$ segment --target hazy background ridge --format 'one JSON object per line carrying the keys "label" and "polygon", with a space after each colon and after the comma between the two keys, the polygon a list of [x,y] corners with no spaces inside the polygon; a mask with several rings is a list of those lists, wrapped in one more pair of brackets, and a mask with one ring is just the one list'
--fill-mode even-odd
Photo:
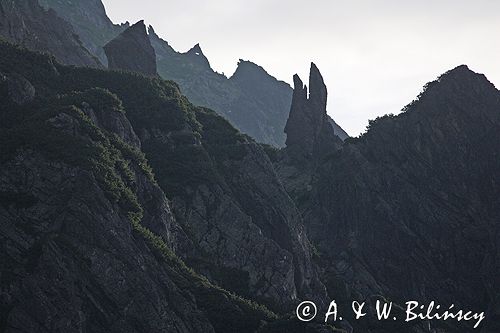
{"label": "hazy background ridge", "polygon": [[369,119],[388,113],[396,113],[419,93],[424,84],[457,65],[466,63],[474,71],[485,73],[492,82],[500,86],[500,70],[497,60],[500,54],[500,2],[493,0],[466,1],[460,0],[421,1],[417,2],[389,0],[371,1],[367,0],[349,1],[331,0],[299,1],[295,0],[285,1],[197,0],[171,1],[143,0],[140,4],[132,0],[103,0],[109,16],[115,23],[145,19],[146,23],[154,26],[157,33],[179,51],[186,51],[199,41],[214,70],[231,76],[240,57],[257,63],[279,79],[289,82],[296,71],[306,81],[310,61],[314,61],[321,70],[329,90],[328,112],[351,135],[357,135],[364,130]]}

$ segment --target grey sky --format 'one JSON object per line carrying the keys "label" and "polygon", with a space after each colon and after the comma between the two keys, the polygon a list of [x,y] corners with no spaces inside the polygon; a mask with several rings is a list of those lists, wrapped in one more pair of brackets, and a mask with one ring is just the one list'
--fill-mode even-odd
{"label": "grey sky", "polygon": [[229,76],[233,73],[239,58],[252,61],[262,66],[271,74],[284,81],[291,82],[293,73],[298,73],[306,82],[310,61],[314,61],[322,72],[329,90],[328,112],[350,135],[357,135],[365,129],[368,120],[387,113],[396,113],[417,96],[426,82],[433,80],[442,73],[460,64],[467,64],[472,70],[483,73],[499,88],[500,84],[500,0],[421,0],[417,1],[391,0],[255,0],[251,1],[233,0],[193,0],[171,1],[149,0],[104,0],[108,14],[115,23],[145,19],[146,23],[153,25],[157,33],[179,51],[186,51],[199,42],[214,69]]}

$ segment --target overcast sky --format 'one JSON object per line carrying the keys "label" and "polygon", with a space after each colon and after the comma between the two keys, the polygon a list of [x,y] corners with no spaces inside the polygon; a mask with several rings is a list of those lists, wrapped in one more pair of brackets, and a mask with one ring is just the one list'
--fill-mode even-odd
{"label": "overcast sky", "polygon": [[417,1],[389,0],[194,0],[171,1],[167,0],[103,0],[110,18],[116,23],[127,21],[133,22],[143,19],[154,27],[157,33],[178,51],[185,52],[198,42],[215,70],[230,75],[234,72],[238,59],[250,60],[262,66],[271,74],[281,80],[291,83],[293,74],[297,73],[307,82],[310,61],[315,62],[322,73],[329,91],[328,113],[350,134],[355,136],[364,131],[368,120],[387,113],[397,113],[417,96],[426,82],[434,80],[440,74],[461,64],[466,64],[473,70],[484,74],[500,88],[500,0],[421,0]]}

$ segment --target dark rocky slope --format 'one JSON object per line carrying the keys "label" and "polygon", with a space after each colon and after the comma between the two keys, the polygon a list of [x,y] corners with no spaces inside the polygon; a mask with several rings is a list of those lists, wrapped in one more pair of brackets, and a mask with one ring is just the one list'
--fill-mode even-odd
{"label": "dark rocky slope", "polygon": [[104,46],[105,53],[108,60],[108,68],[137,72],[149,76],[157,76],[156,54],[151,44],[143,21],[140,21],[128,28],[119,35]]}
{"label": "dark rocky slope", "polygon": [[[326,295],[311,259],[311,247],[304,232],[300,215],[278,180],[269,160],[258,144],[239,133],[212,111],[192,106],[180,93],[176,85],[170,82],[128,73],[60,66],[52,58],[0,43],[0,94],[1,190],[0,203],[2,258],[0,309],[0,328],[4,331],[70,332],[75,331],[110,332],[228,332],[272,332],[291,325],[299,332],[306,328],[295,321],[277,321],[271,312],[217,287],[213,283],[265,303],[280,311],[285,311],[302,298],[326,299]],[[206,274],[211,282],[188,269],[178,256],[200,273]]]}
{"label": "dark rocky slope", "polygon": [[78,37],[74,32],[71,25],[58,16],[53,10],[46,11],[40,6],[36,0],[2,0],[0,3],[0,36],[10,41],[24,46],[33,50],[41,51],[50,53],[54,55],[62,62],[66,64],[85,66],[90,66],[101,67],[100,63],[82,44]]}
{"label": "dark rocky slope", "polygon": [[[381,295],[400,303],[413,299],[428,303],[432,300],[478,311],[489,310],[489,318],[482,332],[496,332],[498,328],[498,311],[500,264],[499,248],[500,194],[500,92],[482,75],[475,73],[461,65],[427,85],[424,92],[398,116],[386,116],[371,123],[367,133],[329,151],[322,150],[314,154],[313,162],[290,166],[288,150],[305,149],[302,142],[290,141],[277,165],[283,180],[303,214],[309,235],[321,254],[323,276],[331,296],[348,304],[352,299],[375,299]],[[374,321],[366,323],[351,321],[358,331],[423,331],[418,327],[396,326],[390,329]],[[427,324],[438,332],[470,332],[468,324],[433,321]],[[323,108],[310,109],[299,105],[292,105],[305,113],[299,117],[315,117]],[[303,132],[313,141],[317,132]],[[303,94],[299,84],[295,94]],[[297,174],[301,175],[302,182],[297,181]]]}
{"label": "dark rocky slope", "polygon": [[[486,325],[477,331],[491,333],[500,331],[499,258],[500,93],[483,77],[461,65],[427,86],[424,93],[399,116],[387,116],[373,122],[364,136],[342,142],[331,128],[326,113],[326,88],[317,67],[311,66],[309,93],[297,76],[290,116],[287,123],[287,147],[280,152],[257,144],[212,111],[191,104],[173,83],[136,74],[64,67],[47,57],[0,43],[0,218],[1,256],[0,331],[80,331],[273,332],[306,330],[294,320],[277,320],[273,314],[216,286],[264,303],[282,313],[304,298],[324,302],[327,291],[346,308],[352,299],[375,299],[383,297],[402,303],[408,298],[488,311]],[[268,88],[260,90],[257,84],[275,86],[277,82],[252,63],[242,62],[232,79],[214,74],[198,45],[186,54],[178,54],[151,32],[149,37],[160,56],[175,58],[178,66],[164,67],[196,86],[208,102],[213,91],[224,97],[222,107],[256,102],[250,96],[260,96],[266,105],[286,103]],[[366,321],[349,320],[357,332],[470,332],[468,324],[431,321],[412,326],[379,324],[371,317]],[[1,1],[3,17],[30,17],[26,12],[40,12],[29,3]],[[320,251],[312,260],[313,248]]]}

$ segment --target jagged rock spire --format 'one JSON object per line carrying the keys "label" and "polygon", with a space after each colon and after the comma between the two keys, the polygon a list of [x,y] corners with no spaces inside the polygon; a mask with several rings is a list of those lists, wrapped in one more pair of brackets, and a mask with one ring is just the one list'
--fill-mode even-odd
{"label": "jagged rock spire", "polygon": [[209,62],[206,56],[205,56],[199,43],[195,44],[190,50],[185,53],[191,60],[194,63],[198,65],[200,69],[207,70],[211,70],[211,67]]}
{"label": "jagged rock spire", "polygon": [[300,157],[308,157],[325,148],[325,144],[336,144],[339,139],[335,136],[334,131],[330,123],[326,112],[327,92],[327,88],[319,71],[315,64],[311,63],[309,82],[310,91],[308,96],[307,88],[303,83],[298,75],[294,75],[293,79],[294,83],[294,89],[290,114],[285,129],[287,136],[286,145],[288,151]]}
{"label": "jagged rock spire", "polygon": [[198,43],[192,47],[188,52],[189,53],[193,53],[197,55],[203,55],[203,52],[201,48],[199,43]]}
{"label": "jagged rock spire", "polygon": [[327,93],[327,88],[325,84],[322,76],[319,70],[315,64],[311,63],[310,73],[309,80],[309,88],[310,86],[309,98],[310,102],[315,109],[317,109],[316,112],[326,115]]}
{"label": "jagged rock spire", "polygon": [[118,69],[138,72],[146,75],[157,76],[156,55],[146,31],[146,27],[143,20],[141,20],[127,29],[114,39],[104,46],[105,53],[108,59],[108,67],[111,69]]}
{"label": "jagged rock spire", "polygon": [[148,32],[149,36],[151,36],[155,38],[160,38],[154,29],[155,28],[151,25],[149,25],[148,28]]}

